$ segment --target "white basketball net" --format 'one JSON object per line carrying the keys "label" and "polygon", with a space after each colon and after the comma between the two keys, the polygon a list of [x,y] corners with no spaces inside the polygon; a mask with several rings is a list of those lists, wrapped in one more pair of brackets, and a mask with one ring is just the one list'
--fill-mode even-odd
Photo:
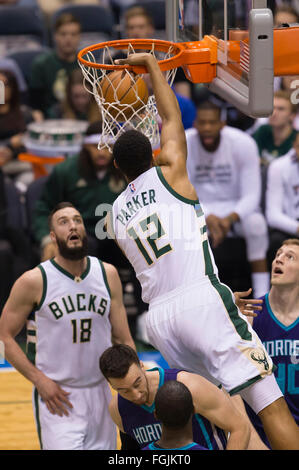
{"label": "white basketball net", "polygon": [[[79,60],[79,64],[82,70],[84,78],[83,82],[86,90],[93,94],[101,113],[102,121],[102,132],[98,147],[100,149],[108,148],[111,152],[113,144],[120,135],[127,130],[134,129],[139,131],[149,138],[153,149],[157,149],[160,145],[159,126],[159,118],[154,95],[149,95],[147,102],[143,102],[137,92],[137,87],[132,89],[136,96],[136,102],[138,102],[138,109],[129,104],[122,104],[118,99],[117,90],[121,83],[114,84],[109,78],[110,70],[96,68],[82,64]],[[104,48],[96,51],[101,53],[100,63],[93,52],[88,51],[84,58],[90,62],[106,64],[114,64],[113,56],[115,56],[115,52],[112,46],[105,46]],[[114,91],[114,97],[115,101],[107,103],[105,101],[100,84],[105,77]],[[167,53],[155,50],[154,42],[150,51],[159,60],[170,58],[174,55],[171,45]],[[166,72],[166,79],[171,87],[176,73],[176,69],[172,69]],[[129,75],[132,81],[136,81],[140,77],[144,79],[144,75],[137,75],[125,69],[125,73]],[[131,54],[135,53],[133,46],[129,44],[126,50],[127,56]]]}

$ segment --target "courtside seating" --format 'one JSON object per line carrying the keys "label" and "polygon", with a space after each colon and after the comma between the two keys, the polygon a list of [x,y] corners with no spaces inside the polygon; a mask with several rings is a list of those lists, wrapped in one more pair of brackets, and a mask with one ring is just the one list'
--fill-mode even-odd
{"label": "courtside seating", "polygon": [[6,202],[6,221],[5,238],[11,258],[12,266],[6,268],[10,274],[8,280],[12,283],[25,271],[32,267],[33,259],[33,254],[28,237],[26,233],[26,220],[24,206],[21,200],[21,194],[14,184],[10,179],[6,178],[4,180],[4,191]]}
{"label": "courtside seating", "polygon": [[24,48],[31,49],[35,49],[47,44],[48,38],[47,28],[45,27],[43,19],[38,9],[30,7],[0,6],[0,55],[4,56],[8,53]]}
{"label": "courtside seating", "polygon": [[7,58],[13,59],[17,64],[21,70],[25,79],[27,84],[29,84],[30,77],[32,64],[35,58],[39,55],[49,51],[51,49],[47,47],[42,47],[32,50],[24,49],[13,52],[7,55]]}
{"label": "courtside seating", "polygon": [[35,180],[29,185],[25,194],[25,205],[27,224],[28,232],[30,237],[33,242],[34,240],[34,233],[32,228],[33,216],[35,205],[38,200],[41,196],[44,186],[49,176],[45,176],[39,178]]}
{"label": "courtside seating", "polygon": [[7,225],[19,229],[24,229],[26,224],[25,219],[25,214],[24,209],[21,202],[21,194],[17,188],[14,184],[9,178],[5,178],[4,183],[4,187],[6,202],[6,219]]}

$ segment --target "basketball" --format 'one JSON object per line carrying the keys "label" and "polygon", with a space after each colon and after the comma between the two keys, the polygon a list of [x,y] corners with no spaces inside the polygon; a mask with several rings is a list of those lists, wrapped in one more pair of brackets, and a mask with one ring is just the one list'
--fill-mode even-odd
{"label": "basketball", "polygon": [[104,107],[113,117],[119,121],[123,121],[131,117],[132,115],[146,104],[148,100],[148,89],[144,80],[139,75],[134,80],[134,76],[124,71],[114,71],[105,75],[101,81],[99,87],[100,88],[99,92],[104,101]]}

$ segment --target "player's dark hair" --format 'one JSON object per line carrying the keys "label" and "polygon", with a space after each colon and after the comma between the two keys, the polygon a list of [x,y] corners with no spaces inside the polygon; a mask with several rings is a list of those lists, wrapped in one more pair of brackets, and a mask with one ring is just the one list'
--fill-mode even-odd
{"label": "player's dark hair", "polygon": [[140,132],[135,130],[129,130],[131,131],[124,132],[116,141],[113,148],[113,156],[117,165],[121,171],[129,180],[133,180],[141,174],[149,169],[150,169],[153,160],[151,144],[148,138]]}
{"label": "player's dark hair", "polygon": [[102,373],[107,380],[110,378],[124,378],[126,375],[131,365],[134,364],[140,365],[139,359],[136,353],[130,346],[123,344],[118,344],[111,347],[104,351],[100,358],[99,363],[100,369]]}
{"label": "player's dark hair", "polygon": [[128,21],[132,18],[138,16],[143,16],[152,27],[154,27],[154,21],[152,16],[148,10],[141,5],[137,4],[136,4],[126,10],[124,14],[125,23],[127,26]]}
{"label": "player's dark hair", "polygon": [[292,92],[289,90],[280,89],[276,91],[275,90],[273,97],[276,98],[280,98],[285,100],[289,102],[291,111],[293,114],[297,114],[298,106],[297,104],[293,103],[291,98]]}
{"label": "player's dark hair", "polygon": [[48,225],[51,232],[52,228],[52,219],[54,214],[58,211],[65,208],[69,207],[73,208],[77,210],[75,206],[72,203],[64,201],[59,203],[53,208],[48,217]]}
{"label": "player's dark hair", "polygon": [[67,24],[71,24],[75,23],[79,26],[80,30],[80,32],[82,27],[78,18],[71,13],[63,13],[57,18],[54,24],[54,31],[57,32],[60,28],[61,27]]}
{"label": "player's dark hair", "polygon": [[155,411],[157,419],[167,428],[181,428],[187,425],[194,412],[193,402],[191,393],[185,385],[178,381],[172,380],[166,382],[158,391],[155,398]]}
{"label": "player's dark hair", "polygon": [[295,21],[294,22],[294,23],[298,23],[299,19],[299,15],[296,10],[296,9],[292,7],[292,6],[285,3],[286,4],[282,4],[274,9],[274,22],[276,22],[276,15],[280,13],[288,13],[294,16]]}
{"label": "player's dark hair", "polygon": [[212,111],[210,110],[217,112],[219,116],[219,119],[221,119],[221,107],[215,104],[214,102],[208,100],[201,103],[197,106],[197,112],[201,111],[202,110],[206,111],[207,110]]}

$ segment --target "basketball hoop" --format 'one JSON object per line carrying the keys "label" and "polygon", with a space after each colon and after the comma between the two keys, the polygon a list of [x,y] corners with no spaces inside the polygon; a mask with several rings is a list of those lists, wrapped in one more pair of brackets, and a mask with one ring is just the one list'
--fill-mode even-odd
{"label": "basketball hoop", "polygon": [[[100,110],[102,119],[102,131],[98,149],[108,148],[111,152],[111,146],[121,133],[130,129],[135,129],[140,131],[149,138],[153,149],[159,148],[159,133],[158,116],[155,99],[152,93],[143,98],[139,93],[138,84],[147,72],[146,68],[142,66],[114,65],[114,58],[120,51],[125,53],[124,57],[132,54],[141,50],[151,53],[157,58],[161,70],[166,72],[166,79],[171,87],[172,86],[177,66],[181,64],[180,56],[185,48],[179,44],[161,40],[135,39],[131,40],[108,41],[85,48],[79,52],[78,59],[84,78],[83,82],[87,91],[92,93]],[[120,90],[126,80],[130,85],[131,98],[129,103],[120,98]],[[110,72],[121,71],[121,78],[114,79],[115,75]],[[109,88],[109,101],[105,92]]]}

